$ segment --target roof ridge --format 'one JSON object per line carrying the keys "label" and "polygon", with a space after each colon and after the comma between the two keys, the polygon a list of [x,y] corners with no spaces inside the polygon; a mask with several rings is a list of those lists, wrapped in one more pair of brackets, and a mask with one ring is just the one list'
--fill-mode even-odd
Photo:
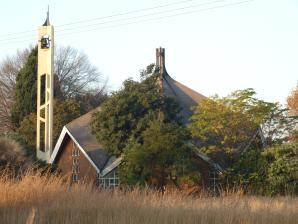
{"label": "roof ridge", "polygon": [[86,116],[88,116],[88,115],[93,113],[94,112],[102,110],[101,109],[101,107],[99,106],[95,108],[76,118],[65,125],[66,126],[67,126],[75,122],[80,119],[81,119]]}

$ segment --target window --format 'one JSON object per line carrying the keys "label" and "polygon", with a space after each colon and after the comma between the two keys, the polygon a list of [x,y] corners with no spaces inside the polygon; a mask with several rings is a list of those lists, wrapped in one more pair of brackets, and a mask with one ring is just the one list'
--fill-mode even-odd
{"label": "window", "polygon": [[75,157],[79,156],[79,149],[73,141],[72,154],[72,156]]}
{"label": "window", "polygon": [[74,173],[72,175],[72,183],[76,183],[78,180],[78,175]]}
{"label": "window", "polygon": [[72,173],[75,174],[79,174],[79,164],[75,164],[77,165],[73,165],[72,168]]}
{"label": "window", "polygon": [[118,171],[118,169],[116,168],[109,173],[103,177],[98,176],[99,180],[99,186],[103,187],[104,188],[114,188],[118,186],[119,186],[120,181]]}
{"label": "window", "polygon": [[79,177],[78,174],[80,173],[79,166],[79,149],[73,141],[72,150],[72,155],[71,153],[72,159],[72,181],[73,183],[77,182]]}
{"label": "window", "polygon": [[78,158],[77,157],[73,157],[72,159],[73,165],[74,166],[78,164]]}

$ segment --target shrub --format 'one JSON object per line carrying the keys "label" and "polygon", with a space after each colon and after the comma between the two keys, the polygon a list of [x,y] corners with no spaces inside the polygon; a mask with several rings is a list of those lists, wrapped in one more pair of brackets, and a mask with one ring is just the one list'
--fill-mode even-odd
{"label": "shrub", "polygon": [[30,158],[27,157],[25,152],[21,145],[14,140],[12,139],[1,137],[0,140],[0,169],[2,169],[6,167],[17,169],[25,167],[31,162]]}

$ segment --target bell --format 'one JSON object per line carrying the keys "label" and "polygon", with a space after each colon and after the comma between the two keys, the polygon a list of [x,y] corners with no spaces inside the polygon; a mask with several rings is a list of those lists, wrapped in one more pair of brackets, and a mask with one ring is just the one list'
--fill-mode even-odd
{"label": "bell", "polygon": [[49,37],[42,37],[41,42],[41,48],[44,49],[48,49],[50,46],[50,42]]}

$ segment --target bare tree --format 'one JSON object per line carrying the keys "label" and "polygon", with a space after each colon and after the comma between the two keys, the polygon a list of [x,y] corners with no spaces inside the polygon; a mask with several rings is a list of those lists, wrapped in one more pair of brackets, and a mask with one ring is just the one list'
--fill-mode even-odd
{"label": "bare tree", "polygon": [[97,94],[105,89],[106,83],[102,80],[102,76],[99,72],[97,68],[91,64],[87,56],[83,53],[69,46],[67,47],[61,47],[56,50],[55,59],[55,73],[59,79],[59,83],[62,96],[65,99],[72,98],[89,93]]}
{"label": "bare tree", "polygon": [[16,55],[10,56],[6,56],[0,64],[0,124],[1,122],[0,129],[0,133],[7,132],[12,129],[12,125],[10,121],[10,112],[13,102],[14,93],[16,82],[16,77],[19,71],[26,62],[30,51],[30,49],[26,49],[21,51],[17,51]]}
{"label": "bare tree", "polygon": [[[86,109],[93,106],[94,102],[92,98],[101,100],[95,101],[100,103],[102,98],[99,96],[105,96],[106,90],[106,80],[104,80],[96,67],[91,64],[87,56],[83,53],[69,46],[67,47],[62,47],[56,48],[54,60],[55,70],[55,96],[64,99],[69,99],[71,98],[81,100],[88,99],[91,103],[86,106]],[[14,100],[14,94],[16,83],[16,78],[20,70],[26,62],[31,49],[30,48],[18,52],[13,56],[6,56],[0,64],[0,133],[6,132],[12,130],[12,125],[10,121],[10,113]]]}

